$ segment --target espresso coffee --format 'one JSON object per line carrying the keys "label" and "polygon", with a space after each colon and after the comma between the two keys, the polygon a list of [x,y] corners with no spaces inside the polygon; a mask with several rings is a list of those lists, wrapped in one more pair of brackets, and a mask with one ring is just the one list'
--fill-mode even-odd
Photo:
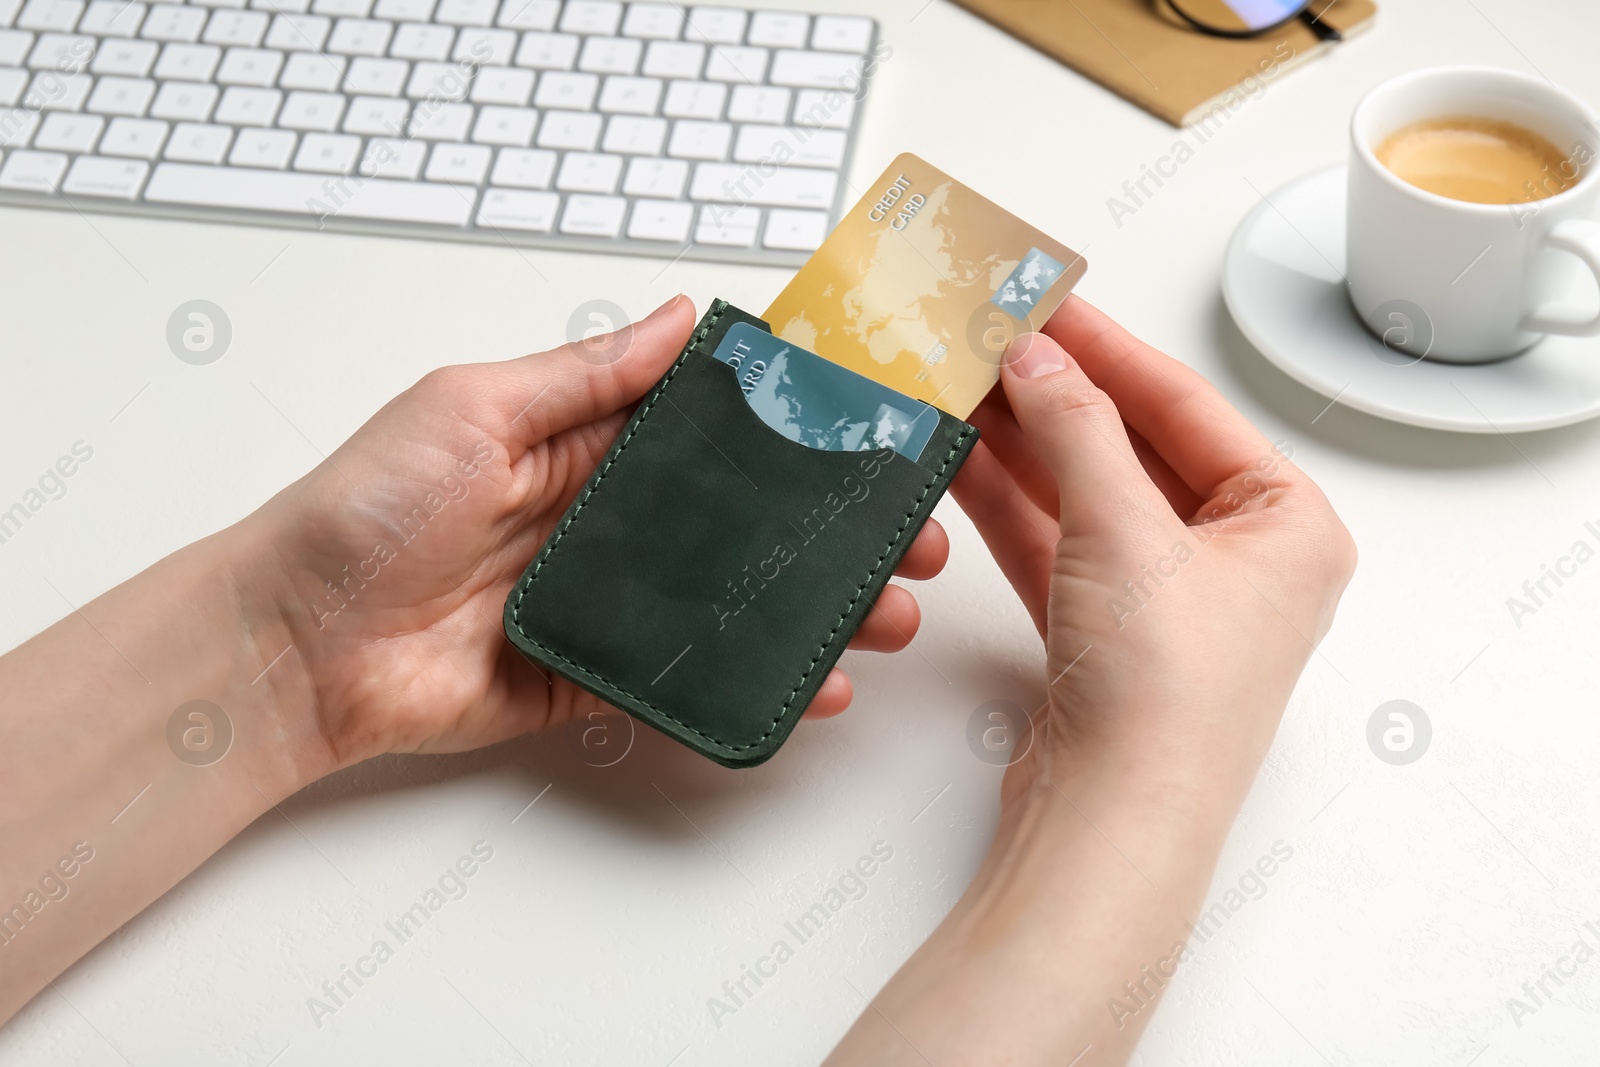
{"label": "espresso coffee", "polygon": [[1574,186],[1581,175],[1579,165],[1542,136],[1510,122],[1474,117],[1445,117],[1408,124],[1388,136],[1374,151],[1381,165],[1412,186],[1452,199],[1485,204],[1512,204],[1544,199]]}

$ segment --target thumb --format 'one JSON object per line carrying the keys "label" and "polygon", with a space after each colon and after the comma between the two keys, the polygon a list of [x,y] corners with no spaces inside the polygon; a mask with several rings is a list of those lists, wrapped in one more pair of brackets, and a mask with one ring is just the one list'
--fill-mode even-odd
{"label": "thumb", "polygon": [[1019,425],[1058,483],[1063,533],[1125,525],[1129,514],[1143,514],[1160,496],[1136,457],[1120,416],[1111,399],[1091,381],[1061,346],[1044,334],[1032,333],[1018,336],[1007,349],[1002,374],[1003,385]]}
{"label": "thumb", "polygon": [[682,293],[666,302],[644,319],[608,333],[578,338],[559,348],[496,364],[502,371],[495,397],[509,423],[509,435],[531,444],[604,417],[639,399],[662,375],[682,351],[695,325],[694,306]]}

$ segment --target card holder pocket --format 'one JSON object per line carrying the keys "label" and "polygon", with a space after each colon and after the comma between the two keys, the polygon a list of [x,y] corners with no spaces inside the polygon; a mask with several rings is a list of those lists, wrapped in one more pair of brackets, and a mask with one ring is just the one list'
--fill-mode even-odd
{"label": "card holder pocket", "polygon": [[683,353],[646,398],[507,598],[503,619],[507,636],[522,654],[725,766],[752,766],[770,758],[792,730],[975,442],[978,430],[945,412],[919,463],[895,452],[827,452],[792,441],[765,424],[746,403],[734,371],[712,353],[733,322],[765,323],[718,300],[703,318]]}

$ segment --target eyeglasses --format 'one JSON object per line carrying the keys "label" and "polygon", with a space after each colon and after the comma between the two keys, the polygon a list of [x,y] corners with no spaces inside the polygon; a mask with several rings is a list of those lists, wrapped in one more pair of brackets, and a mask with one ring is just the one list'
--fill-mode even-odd
{"label": "eyeglasses", "polygon": [[1339,31],[1321,21],[1321,16],[1333,6],[1332,2],[1319,4],[1316,0],[1165,0],[1180,17],[1201,31],[1216,36],[1232,38],[1247,38],[1266,33],[1297,19],[1303,22],[1320,40],[1334,42],[1342,39]]}

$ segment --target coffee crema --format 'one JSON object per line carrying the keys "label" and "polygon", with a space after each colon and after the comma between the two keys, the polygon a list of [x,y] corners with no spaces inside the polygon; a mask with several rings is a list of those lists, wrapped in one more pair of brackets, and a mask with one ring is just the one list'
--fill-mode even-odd
{"label": "coffee crema", "polygon": [[1386,137],[1374,151],[1380,163],[1393,174],[1417,188],[1455,200],[1488,204],[1512,204],[1544,199],[1573,187],[1581,176],[1581,166],[1540,135],[1511,122],[1467,116],[1433,118],[1409,124]]}

